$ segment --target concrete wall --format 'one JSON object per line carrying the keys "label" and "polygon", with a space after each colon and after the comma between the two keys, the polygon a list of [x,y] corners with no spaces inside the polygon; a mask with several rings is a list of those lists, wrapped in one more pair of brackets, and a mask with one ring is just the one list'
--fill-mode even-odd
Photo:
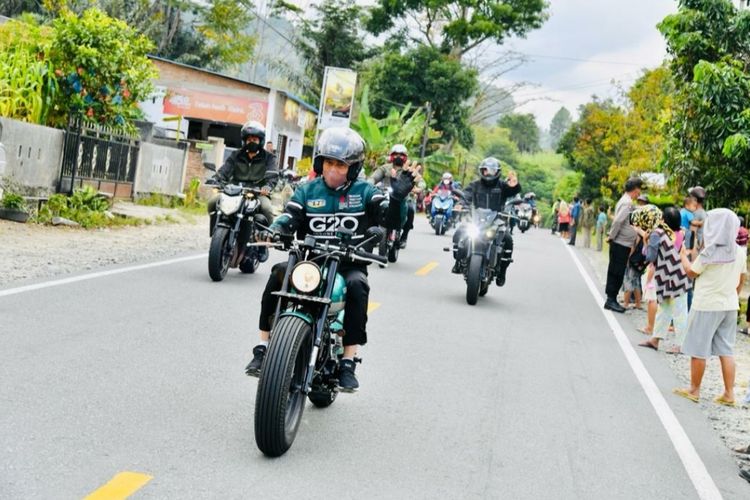
{"label": "concrete wall", "polygon": [[136,175],[135,186],[135,193],[159,193],[169,195],[174,195],[182,192],[184,176],[187,164],[187,153],[186,149],[168,147],[145,142],[141,142],[139,164]]}
{"label": "concrete wall", "polygon": [[62,154],[64,133],[60,130],[4,118],[0,118],[0,142],[4,145],[6,162],[4,171],[0,171],[0,176],[11,177],[14,182],[35,190],[51,193],[55,191],[59,179]]}

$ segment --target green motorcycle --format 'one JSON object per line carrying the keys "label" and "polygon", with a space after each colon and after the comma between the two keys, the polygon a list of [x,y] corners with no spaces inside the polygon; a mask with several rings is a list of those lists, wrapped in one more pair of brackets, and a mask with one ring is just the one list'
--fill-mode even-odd
{"label": "green motorcycle", "polygon": [[352,232],[343,228],[338,230],[336,244],[320,241],[309,235],[304,241],[285,241],[271,245],[289,251],[289,258],[281,290],[273,294],[279,297],[270,341],[259,379],[255,405],[255,437],[258,448],[266,455],[276,457],[284,454],[293,444],[304,411],[306,399],[319,408],[331,406],[337,396],[339,362],[343,351],[342,338],[346,288],[345,279],[336,272],[342,259],[367,263],[385,264],[388,260],[361,248],[380,239],[382,234],[371,230],[360,244],[352,244]]}

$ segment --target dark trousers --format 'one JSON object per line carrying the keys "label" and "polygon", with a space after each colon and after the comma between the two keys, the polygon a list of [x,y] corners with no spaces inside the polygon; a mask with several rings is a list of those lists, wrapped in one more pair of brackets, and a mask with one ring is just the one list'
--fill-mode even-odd
{"label": "dark trousers", "polygon": [[570,229],[570,233],[569,244],[575,246],[577,233],[578,231],[578,223],[575,223],[577,224],[571,226]]}
{"label": "dark trousers", "polygon": [[416,206],[414,202],[409,200],[406,204],[407,206],[407,218],[405,224],[402,229],[401,240],[406,241],[408,234],[413,227],[414,219],[416,210]]}
{"label": "dark trousers", "polygon": [[[366,325],[367,321],[367,312],[370,288],[365,267],[343,267],[338,271],[345,279],[347,288],[345,309],[343,346],[364,345],[367,341]],[[262,297],[259,324],[259,328],[264,331],[270,331],[272,319],[277,305],[278,297],[271,294],[281,289],[288,262],[283,262],[273,266]]]}
{"label": "dark trousers", "polygon": [[611,300],[616,301],[619,292],[622,286],[625,272],[630,254],[631,248],[626,246],[621,245],[614,242],[610,242],[609,253],[609,261],[605,291],[607,298]]}

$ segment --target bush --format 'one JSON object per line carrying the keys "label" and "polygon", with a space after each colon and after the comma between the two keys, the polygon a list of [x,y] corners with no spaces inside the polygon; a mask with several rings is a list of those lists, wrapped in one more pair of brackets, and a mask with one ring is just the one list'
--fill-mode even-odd
{"label": "bush", "polygon": [[4,209],[13,210],[23,212],[27,212],[26,205],[25,201],[23,197],[17,194],[8,192],[4,194],[0,203]]}
{"label": "bush", "polygon": [[103,227],[111,224],[111,220],[105,212],[109,207],[108,201],[89,186],[76,190],[70,198],[62,194],[53,194],[39,212],[37,221],[41,223],[50,223],[54,217],[62,217],[77,222],[84,228]]}

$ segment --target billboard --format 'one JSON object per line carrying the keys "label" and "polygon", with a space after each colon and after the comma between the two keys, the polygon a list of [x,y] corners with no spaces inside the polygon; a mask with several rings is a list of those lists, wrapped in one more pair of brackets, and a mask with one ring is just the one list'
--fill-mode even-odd
{"label": "billboard", "polygon": [[250,120],[255,120],[265,124],[268,110],[268,101],[261,98],[250,98],[205,92],[180,88],[169,88],[163,102],[163,113],[170,115],[180,115],[186,117],[241,125]]}
{"label": "billboard", "polygon": [[350,122],[351,115],[353,104],[357,73],[351,70],[326,66],[325,70],[319,115],[318,126],[320,130],[335,126],[348,127]]}

